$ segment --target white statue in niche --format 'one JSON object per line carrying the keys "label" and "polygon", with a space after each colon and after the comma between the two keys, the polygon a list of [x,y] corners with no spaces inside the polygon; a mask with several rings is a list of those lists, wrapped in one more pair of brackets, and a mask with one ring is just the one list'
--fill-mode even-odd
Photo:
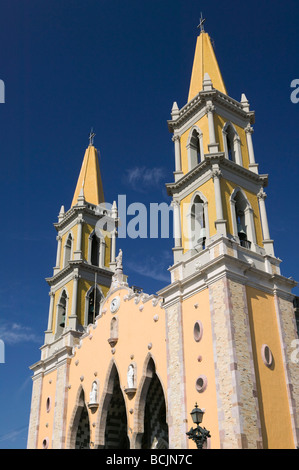
{"label": "white statue in niche", "polygon": [[127,384],[129,389],[132,388],[134,388],[134,374],[135,376],[134,366],[131,364],[130,364],[128,369],[127,376]]}
{"label": "white statue in niche", "polygon": [[117,263],[116,267],[117,269],[122,270],[123,266],[122,265],[122,260],[123,254],[121,249],[120,248],[118,256],[116,258],[116,265]]}
{"label": "white statue in niche", "polygon": [[89,404],[93,404],[97,403],[97,398],[98,388],[97,383],[95,380],[92,385],[92,388],[90,394],[90,399]]}

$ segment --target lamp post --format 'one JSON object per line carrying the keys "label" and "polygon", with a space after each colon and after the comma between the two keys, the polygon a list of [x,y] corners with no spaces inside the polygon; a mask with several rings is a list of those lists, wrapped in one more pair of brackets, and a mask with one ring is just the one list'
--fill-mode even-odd
{"label": "lamp post", "polygon": [[190,430],[190,431],[186,433],[186,434],[190,440],[191,439],[195,442],[198,449],[202,449],[204,444],[209,436],[210,437],[210,431],[206,430],[198,425],[202,422],[203,418],[204,411],[199,408],[198,407],[197,403],[196,403],[194,408],[191,413],[190,413],[193,421],[197,426],[194,430],[192,426]]}

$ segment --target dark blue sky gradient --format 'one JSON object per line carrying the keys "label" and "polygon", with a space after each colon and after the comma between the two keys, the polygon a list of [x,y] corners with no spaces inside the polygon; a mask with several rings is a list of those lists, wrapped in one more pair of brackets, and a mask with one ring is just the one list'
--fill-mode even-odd
{"label": "dark blue sky gradient", "polygon": [[[2,246],[0,336],[6,334],[6,362],[0,365],[0,448],[25,448],[31,396],[31,383],[29,366],[40,359],[40,350],[47,324],[49,297],[45,278],[52,275],[56,257],[56,232],[53,226],[62,203],[68,209],[71,203],[91,127],[96,131],[95,145],[101,153],[100,162],[106,200],[112,203],[119,194],[126,194],[128,202],[170,202],[165,190],[165,183],[173,181],[174,159],[173,142],[166,126],[174,100],[182,108],[187,99],[200,12],[206,17],[205,29],[214,40],[217,58],[230,96],[239,100],[243,91],[257,114],[253,142],[260,173],[270,173],[266,204],[271,235],[275,242],[275,254],[284,261],[281,266],[283,274],[299,280],[297,232],[299,227],[298,206],[298,122],[299,104],[293,104],[290,99],[292,79],[299,78],[298,63],[298,1],[252,1],[132,0],[126,2],[117,0],[8,0],[0,0],[0,79],[4,80],[6,88],[6,103],[0,105],[0,137],[2,222],[0,227]],[[124,270],[129,276],[129,283],[143,287],[146,293],[154,293],[165,285],[169,278],[167,270],[172,261],[172,240],[126,239],[117,244],[124,250]],[[149,184],[141,175],[156,173],[157,184]],[[139,179],[132,179],[132,169],[141,169]]]}

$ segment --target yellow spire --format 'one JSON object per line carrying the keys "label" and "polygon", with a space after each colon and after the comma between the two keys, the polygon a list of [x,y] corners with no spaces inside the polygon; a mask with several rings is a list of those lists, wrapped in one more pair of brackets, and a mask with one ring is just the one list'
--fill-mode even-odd
{"label": "yellow spire", "polygon": [[220,71],[219,67],[209,35],[201,28],[201,32],[197,39],[196,47],[191,78],[189,91],[188,102],[198,94],[203,88],[203,81],[205,73],[208,73],[214,88],[225,94],[227,94],[226,88]]}
{"label": "yellow spire", "polygon": [[72,203],[72,207],[77,204],[79,196],[84,196],[85,201],[93,204],[97,205],[104,202],[104,198],[103,189],[99,165],[98,154],[97,150],[91,143],[86,150],[80,172]]}

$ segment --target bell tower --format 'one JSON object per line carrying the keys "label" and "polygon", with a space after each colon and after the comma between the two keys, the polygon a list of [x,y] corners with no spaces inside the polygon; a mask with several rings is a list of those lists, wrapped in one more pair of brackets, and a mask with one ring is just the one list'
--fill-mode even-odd
{"label": "bell tower", "polygon": [[[255,157],[252,137],[255,116],[244,93],[239,102],[228,95],[209,35],[204,29],[201,21],[195,52],[187,103],[181,107],[174,101],[168,127],[173,136],[175,155],[174,182],[166,185],[174,210],[174,262],[170,268],[171,284],[158,292],[164,299],[167,335],[167,355],[169,362],[168,400],[172,405],[169,413],[171,442],[179,447],[185,447],[181,437],[187,430],[182,423],[189,410],[194,409],[194,403],[205,409],[205,424],[211,433],[214,448],[294,448],[298,443],[298,422],[299,396],[296,386],[296,365],[292,359],[292,340],[297,337],[291,290],[296,285],[294,281],[281,275],[280,266],[281,260],[275,256],[273,242],[270,236],[265,203],[268,175],[259,173]],[[280,429],[281,440],[274,429]]]}
{"label": "bell tower", "polygon": [[[98,152],[93,143],[94,134],[91,132],[89,144],[85,153],[70,209],[66,213],[62,205],[58,218],[58,222],[54,224],[57,234],[57,255],[52,277],[46,278],[50,288],[50,304],[47,330],[45,334],[45,345],[60,341],[62,337],[70,331],[76,336],[86,330],[87,326],[94,322],[95,318],[99,313],[99,307],[111,285],[111,280],[115,266],[115,252],[117,213],[116,203],[110,208],[105,204],[99,164]],[[43,350],[48,350],[46,345]]]}
{"label": "bell tower", "polygon": [[167,185],[168,192],[173,198],[176,232],[174,252],[174,261],[178,261],[191,250],[199,250],[213,240],[217,235],[226,237],[233,242],[255,253],[262,253],[274,258],[273,242],[270,237],[265,204],[265,194],[264,189],[268,183],[268,175],[258,174],[258,165],[255,161],[252,138],[255,115],[250,109],[246,96],[242,94],[240,102],[228,96],[209,35],[203,29],[197,39],[187,104],[180,109],[175,101],[171,114],[172,118],[168,123],[169,130],[173,133],[173,139],[175,147],[175,182]]}

